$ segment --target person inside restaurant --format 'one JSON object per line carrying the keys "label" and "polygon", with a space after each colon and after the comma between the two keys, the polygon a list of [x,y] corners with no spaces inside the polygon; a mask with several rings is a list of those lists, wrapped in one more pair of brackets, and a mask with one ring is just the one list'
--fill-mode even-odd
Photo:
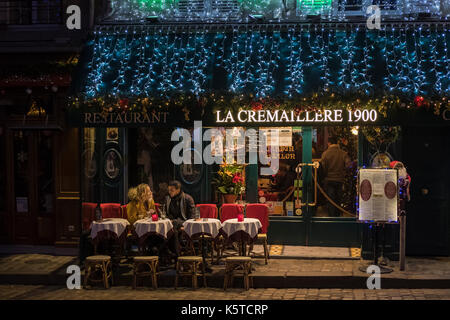
{"label": "person inside restaurant", "polygon": [[[328,138],[328,148],[324,151],[320,160],[320,164],[323,170],[325,192],[337,205],[341,206],[341,196],[343,192],[343,185],[345,180],[346,170],[351,167],[352,163],[350,158],[347,153],[339,147],[337,136],[332,136]],[[327,203],[329,217],[339,217],[340,215],[339,209],[328,201]]]}
{"label": "person inside restaurant", "polygon": [[294,182],[296,178],[296,173],[289,170],[289,165],[280,161],[279,169],[278,173],[274,176],[274,182],[272,185],[272,189],[277,196],[279,201],[283,200],[294,188]]}
{"label": "person inside restaurant", "polygon": [[182,191],[181,186],[181,182],[174,180],[169,183],[168,188],[169,195],[165,199],[165,203],[167,210],[167,214],[169,218],[172,222],[174,229],[174,235],[169,241],[169,249],[172,251],[171,254],[174,254],[178,257],[180,254],[180,244],[179,240],[181,239],[180,234],[182,230],[182,226],[185,221],[194,217],[195,207],[194,199],[188,194]]}

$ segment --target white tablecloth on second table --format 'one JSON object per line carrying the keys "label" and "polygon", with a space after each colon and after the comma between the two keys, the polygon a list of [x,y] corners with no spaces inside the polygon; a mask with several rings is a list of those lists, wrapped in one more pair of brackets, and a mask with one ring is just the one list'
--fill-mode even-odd
{"label": "white tablecloth on second table", "polygon": [[107,219],[103,219],[103,220],[99,222],[95,221],[92,222],[91,227],[91,237],[92,239],[96,238],[97,234],[102,231],[108,230],[114,233],[119,237],[126,229],[130,224],[126,219],[116,218],[109,218]]}
{"label": "white tablecloth on second table", "polygon": [[220,220],[211,218],[201,219],[199,222],[194,219],[190,219],[184,222],[183,225],[185,233],[190,237],[196,234],[206,234],[210,235],[214,238],[216,238],[222,226]]}
{"label": "white tablecloth on second table", "polygon": [[173,229],[173,225],[170,219],[158,219],[158,221],[154,221],[150,218],[145,218],[147,219],[142,219],[135,222],[134,225],[135,231],[138,237],[142,237],[145,233],[156,233],[160,235],[167,240],[168,233]]}
{"label": "white tablecloth on second table", "polygon": [[222,228],[223,232],[227,234],[228,237],[232,236],[235,233],[239,231],[243,231],[248,234],[252,238],[257,236],[259,230],[262,226],[261,222],[257,219],[253,218],[245,218],[243,222],[238,222],[237,218],[227,220],[222,223]]}

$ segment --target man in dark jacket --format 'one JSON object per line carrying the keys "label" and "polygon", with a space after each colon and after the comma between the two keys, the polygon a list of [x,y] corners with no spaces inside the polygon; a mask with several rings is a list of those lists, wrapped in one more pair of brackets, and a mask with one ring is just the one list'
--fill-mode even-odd
{"label": "man in dark jacket", "polygon": [[[338,205],[340,205],[344,182],[347,168],[351,167],[351,161],[347,153],[341,149],[337,143],[337,137],[328,137],[328,149],[322,153],[322,157],[320,161],[323,168],[324,174],[325,191],[330,198]],[[330,216],[335,217],[341,216],[338,209],[328,202],[328,212]]]}
{"label": "man in dark jacket", "polygon": [[181,231],[182,225],[185,221],[194,217],[195,208],[195,204],[193,198],[188,194],[184,193],[181,189],[181,183],[178,181],[171,181],[168,186],[168,190],[169,194],[165,199],[165,203],[167,211],[168,218],[172,220],[172,223],[174,227],[174,236],[171,242],[171,249],[176,252],[178,257],[180,253],[179,238],[179,232]]}

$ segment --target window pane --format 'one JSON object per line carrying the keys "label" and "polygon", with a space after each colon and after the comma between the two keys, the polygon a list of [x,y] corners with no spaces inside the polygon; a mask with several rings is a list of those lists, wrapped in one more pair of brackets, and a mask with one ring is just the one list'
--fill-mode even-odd
{"label": "window pane", "polygon": [[29,212],[29,176],[28,167],[29,159],[28,140],[29,132],[23,131],[15,131],[13,139],[14,151],[14,188],[16,200],[16,212],[21,213],[25,213]]}
{"label": "window pane", "polygon": [[313,137],[313,160],[321,161],[317,176],[317,183],[324,191],[325,195],[318,189],[318,202],[316,209],[315,216],[330,217],[351,217],[355,214],[356,180],[358,140],[357,132],[351,127],[321,127],[323,128],[314,129],[315,133]]}
{"label": "window pane", "polygon": [[45,132],[39,133],[38,140],[38,187],[38,196],[39,212],[40,214],[51,213],[53,212],[54,179],[53,172],[53,141],[51,133],[47,131],[43,131]]}

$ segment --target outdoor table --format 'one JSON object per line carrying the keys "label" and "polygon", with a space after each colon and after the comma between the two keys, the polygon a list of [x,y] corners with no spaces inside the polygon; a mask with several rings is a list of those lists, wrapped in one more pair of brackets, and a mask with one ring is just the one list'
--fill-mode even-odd
{"label": "outdoor table", "polygon": [[174,232],[173,229],[173,225],[170,219],[158,219],[157,221],[153,221],[150,217],[136,221],[134,224],[134,232],[138,239],[139,250],[141,250],[145,243],[148,237],[154,235],[158,236],[162,238],[166,241],[172,236]]}
{"label": "outdoor table", "polygon": [[128,228],[130,224],[126,219],[116,218],[109,218],[107,219],[103,219],[99,221],[93,221],[91,225],[91,237],[93,241],[95,254],[97,253],[97,247],[100,242],[106,240],[111,240],[109,239],[117,240],[122,249],[126,239]]}
{"label": "outdoor table", "polygon": [[206,260],[206,256],[204,244],[204,235],[208,235],[212,237],[215,242],[220,233],[221,223],[219,219],[207,218],[202,218],[197,220],[195,219],[189,219],[183,223],[184,232],[190,242],[196,239],[200,239],[201,240],[200,244],[202,253],[203,262],[205,265],[205,269],[211,270],[207,267]]}
{"label": "outdoor table", "polygon": [[261,222],[257,219],[253,218],[246,218],[240,223],[237,218],[227,220],[222,223],[222,232],[225,236],[227,240],[227,244],[234,242],[238,242],[241,246],[243,255],[246,256],[246,243],[250,244],[257,239],[257,236],[262,226]]}

